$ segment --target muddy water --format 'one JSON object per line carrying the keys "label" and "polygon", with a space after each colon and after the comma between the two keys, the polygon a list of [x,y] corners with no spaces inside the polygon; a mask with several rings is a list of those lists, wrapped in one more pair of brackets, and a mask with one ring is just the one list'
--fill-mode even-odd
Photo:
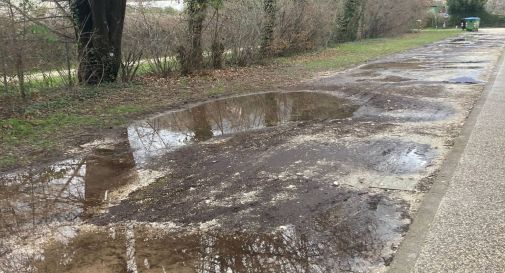
{"label": "muddy water", "polygon": [[448,81],[452,83],[463,84],[476,84],[481,83],[483,82],[478,80],[474,77],[470,76],[460,76],[462,77],[457,77],[450,80]]}
{"label": "muddy water", "polygon": [[328,94],[308,92],[289,92],[287,93],[268,93],[244,96],[215,101],[196,106],[186,110],[167,113],[152,119],[135,124],[128,128],[128,135],[137,161],[145,161],[152,157],[168,152],[189,144],[208,140],[216,137],[272,127],[292,122],[307,121],[318,121],[332,119],[340,119],[350,117],[357,108],[348,101]]}
{"label": "muddy water", "polygon": [[[235,230],[215,228],[202,232],[188,232],[173,226],[161,224],[153,228],[135,224],[128,224],[112,228],[93,231],[83,232],[69,243],[64,244],[56,243],[48,246],[45,250],[48,254],[43,261],[35,263],[37,268],[47,269],[51,272],[184,272],[336,272],[351,271],[356,272],[369,271],[376,264],[389,263],[394,246],[390,243],[399,239],[398,230],[405,229],[410,221],[402,212],[405,205],[391,200],[383,196],[369,196],[362,193],[346,192],[335,199],[343,202],[341,206],[321,210],[317,216],[304,218],[306,225],[280,225],[273,229],[265,229],[261,232],[245,229]],[[348,217],[349,213],[355,216]]]}
{"label": "muddy water", "polygon": [[216,137],[281,125],[292,122],[346,118],[351,116],[356,107],[346,101],[330,95],[306,92],[293,92],[289,93],[267,93],[233,98],[215,101],[184,110],[165,114],[152,119],[135,124],[128,128],[128,138],[116,143],[96,148],[85,158],[62,161],[41,170],[9,175],[1,178],[0,190],[5,204],[1,232],[6,232],[16,226],[28,223],[33,226],[41,222],[84,219],[98,212],[102,205],[112,202],[114,191],[129,185],[143,185],[149,177],[143,170],[153,158],[189,144],[205,141]]}
{"label": "muddy water", "polygon": [[7,234],[27,232],[33,229],[58,222],[70,222],[84,220],[98,212],[101,206],[112,201],[114,197],[112,192],[129,184],[134,184],[140,180],[138,171],[135,166],[135,162],[127,143],[123,141],[108,148],[95,149],[93,153],[83,159],[71,159],[59,162],[41,170],[11,174],[0,178],[0,191],[2,211],[1,216],[0,234],[3,238]]}

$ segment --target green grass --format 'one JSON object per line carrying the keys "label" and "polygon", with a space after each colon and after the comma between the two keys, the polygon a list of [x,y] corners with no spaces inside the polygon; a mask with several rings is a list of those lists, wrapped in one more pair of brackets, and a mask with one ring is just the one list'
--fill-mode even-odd
{"label": "green grass", "polygon": [[[66,138],[71,137],[68,132],[82,126],[97,126],[101,123],[97,118],[90,116],[67,115],[61,113],[57,113],[46,118],[32,119],[28,120],[24,119],[12,118],[0,121],[0,140],[3,150],[0,156],[0,169],[7,168],[23,163],[29,163],[36,154],[43,152],[47,153],[56,149],[58,139],[62,139],[57,135],[65,135]],[[22,153],[15,148],[22,147]]]}
{"label": "green grass", "polygon": [[[69,87],[68,78],[64,76],[49,76],[47,75],[34,78],[27,75],[25,78],[24,87],[26,94],[30,97],[37,97],[41,93],[46,92],[50,92],[55,89],[61,89]],[[8,94],[13,95],[20,95],[20,88],[17,82],[12,82],[8,84]],[[75,76],[71,81],[76,82]]]}
{"label": "green grass", "polygon": [[141,112],[144,110],[143,108],[135,105],[121,105],[119,106],[113,107],[107,110],[107,113],[114,115],[120,115],[136,113]]}
{"label": "green grass", "polygon": [[4,144],[16,146],[16,145],[27,144],[35,147],[36,148],[45,148],[53,145],[50,136],[66,128],[78,126],[86,126],[97,125],[99,122],[96,117],[88,116],[69,115],[61,113],[57,113],[45,118],[27,120],[25,119],[12,118],[0,121],[0,131],[2,134],[2,141]]}
{"label": "green grass", "polygon": [[462,33],[460,30],[450,29],[452,30],[425,30],[419,33],[413,33],[404,35],[400,37],[390,38],[370,39],[356,42],[352,42],[340,44],[333,48],[330,48],[318,53],[314,56],[304,59],[296,59],[293,61],[289,58],[281,58],[281,62],[292,63],[298,63],[303,65],[310,70],[327,70],[342,69],[377,58],[382,56],[400,52],[428,44],[447,38],[456,36]]}
{"label": "green grass", "polygon": [[[71,137],[72,131],[80,132],[79,128],[85,127],[102,128],[106,125],[121,125],[125,123],[127,115],[141,112],[146,109],[133,104],[119,105],[111,105],[109,108],[101,109],[95,114],[87,114],[65,113],[63,109],[77,107],[75,103],[68,98],[63,97],[49,103],[40,103],[32,104],[24,113],[32,118],[11,118],[0,120],[0,143],[4,149],[0,155],[0,169],[15,165],[23,161],[22,156],[14,156],[18,147],[23,147],[25,151],[30,151],[34,153],[41,151],[50,151],[56,148],[59,140],[63,137]],[[100,88],[88,88],[82,90],[83,94],[92,94]],[[39,111],[45,112],[45,115],[38,115]]]}
{"label": "green grass", "polygon": [[119,126],[123,124],[127,121],[127,115],[132,114],[141,113],[146,110],[145,108],[135,105],[128,104],[126,105],[121,105],[113,107],[105,111],[108,115],[108,119],[110,123],[111,124],[115,126]]}

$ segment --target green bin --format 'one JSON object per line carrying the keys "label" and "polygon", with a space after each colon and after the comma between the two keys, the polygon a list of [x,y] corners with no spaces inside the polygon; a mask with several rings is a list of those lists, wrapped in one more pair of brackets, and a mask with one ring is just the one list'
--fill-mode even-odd
{"label": "green bin", "polygon": [[465,29],[468,31],[477,31],[479,30],[480,22],[480,18],[478,17],[467,17],[469,18],[464,18],[465,24]]}

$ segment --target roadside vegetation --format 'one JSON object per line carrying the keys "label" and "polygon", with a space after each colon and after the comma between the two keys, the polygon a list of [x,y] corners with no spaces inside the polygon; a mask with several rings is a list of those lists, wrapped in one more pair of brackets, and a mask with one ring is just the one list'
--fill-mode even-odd
{"label": "roadside vegetation", "polygon": [[[296,63],[298,62],[311,71],[336,70],[348,67],[354,65],[366,62],[372,59],[428,44],[456,35],[461,34],[460,30],[451,29],[445,30],[439,30],[429,29],[418,33],[405,34],[401,36],[392,38],[381,38],[361,40],[356,42],[349,42],[338,45],[332,48],[329,48],[317,53],[305,54],[296,57],[286,58],[287,63]],[[303,58],[308,55],[310,58]]]}
{"label": "roadside vegetation", "polygon": [[123,0],[100,1],[90,0],[50,1],[20,0],[0,0],[0,83],[0,169],[12,168],[58,157],[67,149],[116,131],[128,122],[162,110],[180,108],[183,104],[215,97],[247,92],[267,90],[298,83],[302,79],[308,79],[322,71],[343,69],[385,55],[415,47],[458,34],[458,30],[420,30],[427,22],[427,6],[418,0],[309,0],[303,1],[281,0],[185,0],[183,10],[151,7],[148,1],[127,2]]}

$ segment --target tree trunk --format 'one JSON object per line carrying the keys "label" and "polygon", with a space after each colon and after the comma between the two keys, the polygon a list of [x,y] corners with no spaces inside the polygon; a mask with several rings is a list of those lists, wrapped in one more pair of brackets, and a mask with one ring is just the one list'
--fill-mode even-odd
{"label": "tree trunk", "polygon": [[2,56],[3,64],[3,69],[2,74],[4,89],[4,93],[7,94],[9,93],[9,89],[7,75],[7,65],[5,59],[6,58]]}
{"label": "tree trunk", "polygon": [[22,98],[25,100],[27,99],[26,88],[25,84],[24,65],[22,52],[22,50],[18,48],[18,52],[16,52],[16,74],[17,74],[19,90]]}
{"label": "tree trunk", "polygon": [[95,85],[104,82],[114,82],[117,78],[121,63],[121,44],[126,5],[126,0],[71,0],[72,12],[76,26],[76,32],[78,43],[78,54],[79,58],[78,79],[80,83]]}
{"label": "tree trunk", "polygon": [[185,60],[182,60],[181,67],[182,65],[182,74],[188,74],[195,70],[203,68],[203,55],[202,42],[203,24],[206,16],[207,4],[208,0],[189,0],[188,2],[187,9],[189,18],[188,19],[189,47],[190,45],[189,51],[184,54],[181,54]]}
{"label": "tree trunk", "polygon": [[211,49],[212,55],[212,64],[214,69],[221,69],[223,66],[223,62],[224,46],[222,42],[220,41],[219,32],[219,9],[216,9],[216,15],[214,33],[212,45]]}
{"label": "tree trunk", "polygon": [[265,57],[271,56],[272,51],[272,44],[274,36],[274,30],[276,22],[277,5],[276,0],[263,0],[264,17],[264,21],[263,30],[261,41],[261,54]]}

